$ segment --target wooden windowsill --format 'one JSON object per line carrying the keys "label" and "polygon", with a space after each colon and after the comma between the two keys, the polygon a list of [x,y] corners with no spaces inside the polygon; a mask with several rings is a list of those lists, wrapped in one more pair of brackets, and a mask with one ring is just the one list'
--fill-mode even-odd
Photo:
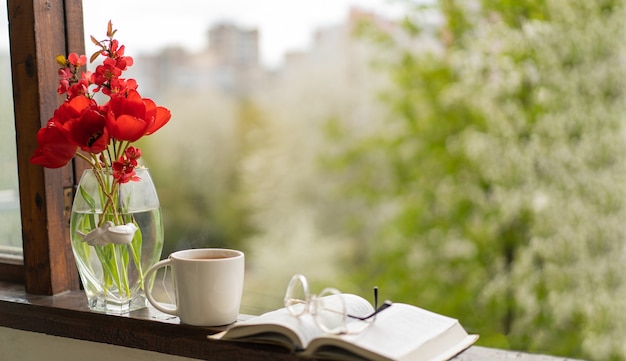
{"label": "wooden windowsill", "polygon": [[[283,348],[269,345],[215,341],[208,341],[206,336],[220,331],[224,328],[197,327],[180,324],[178,318],[167,315],[150,307],[123,315],[109,315],[90,311],[86,304],[86,297],[82,291],[74,291],[52,296],[27,295],[23,285],[5,282],[0,282],[0,326],[76,339],[117,345],[198,359],[223,360],[302,360]],[[514,359],[518,361],[563,361],[567,359],[472,346],[454,359],[458,361],[493,361]]]}
{"label": "wooden windowsill", "polygon": [[199,359],[222,360],[298,360],[283,348],[267,345],[233,343],[207,340],[207,335],[218,332],[221,328],[211,328],[188,326],[180,323],[177,317],[169,316],[150,307],[119,316],[93,312],[88,309],[86,297],[82,291],[72,291],[53,296],[41,296],[27,294],[23,285],[0,282],[0,326],[70,338],[110,344]]}

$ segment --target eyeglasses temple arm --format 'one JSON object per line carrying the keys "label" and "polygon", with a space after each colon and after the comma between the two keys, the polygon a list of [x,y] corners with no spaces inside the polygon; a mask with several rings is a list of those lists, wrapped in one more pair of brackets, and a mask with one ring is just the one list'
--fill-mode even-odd
{"label": "eyeglasses temple arm", "polygon": [[372,313],[369,315],[362,317],[351,315],[348,314],[347,317],[364,321],[375,316],[379,313],[393,305],[392,304],[392,302],[388,300],[385,300],[383,304]]}
{"label": "eyeglasses temple arm", "polygon": [[378,286],[374,286],[374,308],[375,310],[378,309]]}

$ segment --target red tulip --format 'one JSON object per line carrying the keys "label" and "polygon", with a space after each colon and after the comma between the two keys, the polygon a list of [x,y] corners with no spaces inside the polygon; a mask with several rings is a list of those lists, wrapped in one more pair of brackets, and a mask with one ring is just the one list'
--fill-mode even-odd
{"label": "red tulip", "polygon": [[123,140],[133,142],[145,135],[150,135],[159,129],[167,123],[171,117],[170,111],[163,107],[158,106],[150,99],[146,98],[142,98],[138,92],[134,90],[129,90],[127,96],[120,95],[112,97],[108,105],[107,120],[107,126],[110,136],[118,140]]}
{"label": "red tulip", "polygon": [[104,115],[100,113],[96,102],[92,99],[82,96],[77,96],[62,104],[55,112],[53,118],[49,120],[49,123],[54,123],[65,135],[68,140],[85,151],[93,153],[99,153],[108,147],[109,137],[105,127],[106,124]]}
{"label": "red tulip", "polygon": [[83,111],[79,117],[67,123],[65,127],[69,130],[69,139],[73,142],[80,146],[82,150],[96,154],[101,152],[108,147],[110,138],[106,126],[106,120],[105,116],[93,108],[88,108]]}
{"label": "red tulip", "polygon": [[141,138],[146,132],[151,125],[150,120],[146,116],[146,105],[137,91],[130,90],[127,96],[122,95],[112,96],[108,104],[107,118],[106,120],[107,128],[111,137],[118,140],[133,142]]}
{"label": "red tulip", "polygon": [[34,154],[30,159],[31,163],[40,165],[49,168],[59,168],[67,164],[74,156],[77,149],[76,145],[68,141],[63,132],[50,121],[47,126],[40,129],[37,134],[37,141],[39,145]]}

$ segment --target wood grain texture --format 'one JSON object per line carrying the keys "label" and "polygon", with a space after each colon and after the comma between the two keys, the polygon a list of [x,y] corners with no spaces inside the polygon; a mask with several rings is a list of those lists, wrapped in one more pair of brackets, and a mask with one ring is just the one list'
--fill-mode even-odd
{"label": "wood grain texture", "polygon": [[[0,326],[76,339],[99,342],[181,356],[206,360],[226,361],[251,360],[273,360],[284,361],[301,359],[282,348],[268,345],[207,340],[205,336],[224,330],[220,328],[197,327],[180,324],[178,318],[164,314],[152,308],[141,309],[122,316],[116,316],[90,312],[86,306],[86,298],[83,292],[73,291],[53,296],[42,296],[27,294],[22,285],[0,282]],[[453,359],[457,361],[503,361],[507,360],[526,361],[573,361],[569,359],[473,346]]]}
{"label": "wood grain texture", "polygon": [[24,278],[24,266],[22,265],[7,263],[0,263],[0,280],[5,281],[20,283],[24,283],[25,279]]}

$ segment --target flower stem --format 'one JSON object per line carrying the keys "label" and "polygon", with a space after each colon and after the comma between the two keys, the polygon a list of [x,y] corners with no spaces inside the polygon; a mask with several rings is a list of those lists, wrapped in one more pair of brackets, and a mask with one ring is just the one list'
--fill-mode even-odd
{"label": "flower stem", "polygon": [[95,155],[91,154],[92,158],[87,157],[86,155],[81,152],[76,152],[76,155],[87,162],[93,167],[95,166],[94,163],[93,156]]}

